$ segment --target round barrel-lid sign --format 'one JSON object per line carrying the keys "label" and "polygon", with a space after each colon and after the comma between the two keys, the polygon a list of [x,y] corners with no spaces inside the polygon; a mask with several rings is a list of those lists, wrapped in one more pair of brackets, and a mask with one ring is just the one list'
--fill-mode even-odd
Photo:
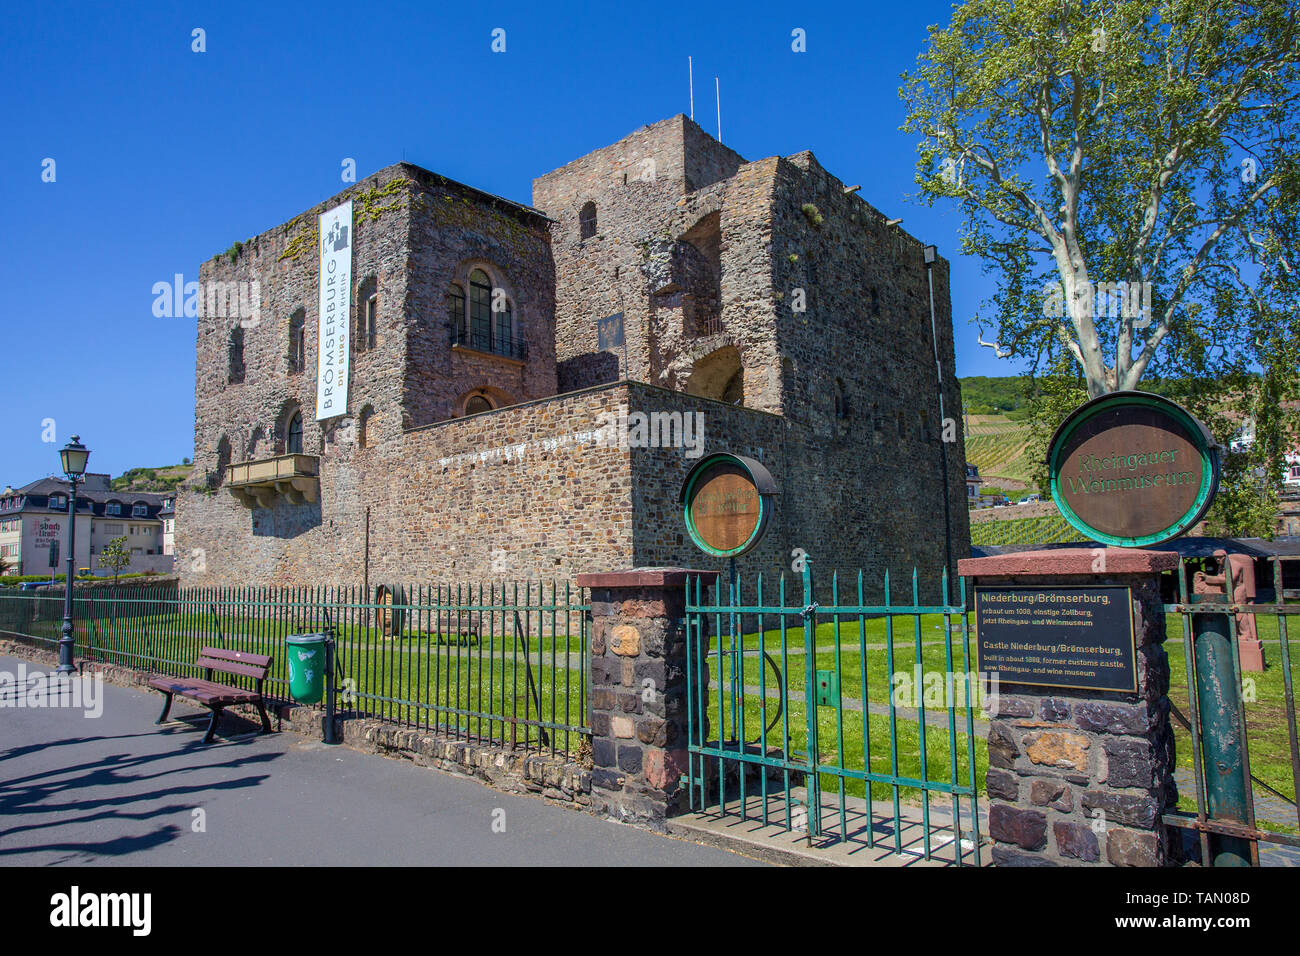
{"label": "round barrel-lid sign", "polygon": [[755,547],[765,531],[772,512],[772,496],[777,490],[771,475],[761,463],[743,456],[720,453],[706,457],[694,466],[683,484],[681,498],[687,530],[695,544],[708,554],[721,557],[738,557]]}
{"label": "round barrel-lid sign", "polygon": [[1222,449],[1201,423],[1173,401],[1151,393],[1127,391],[1108,394],[1080,406],[1060,425],[1048,448],[1048,466],[1051,495],[1062,515],[1078,531],[1102,543],[1137,548],[1165,542],[1189,531],[1207,513],[1219,485]]}

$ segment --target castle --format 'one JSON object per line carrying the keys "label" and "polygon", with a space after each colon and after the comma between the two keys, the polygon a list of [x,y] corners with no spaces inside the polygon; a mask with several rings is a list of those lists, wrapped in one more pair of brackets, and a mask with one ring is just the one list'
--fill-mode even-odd
{"label": "castle", "polygon": [[[741,560],[746,571],[788,572],[795,548],[811,554],[819,567],[936,575],[945,563],[945,511],[950,515],[954,560],[968,549],[964,451],[945,259],[927,266],[922,246],[819,165],[811,152],[749,162],[680,115],[646,127],[534,180],[532,208],[479,191],[404,162],[387,167],[308,211],[203,264],[199,277],[206,286],[258,283],[258,321],[202,316],[197,333],[195,476],[177,502],[176,548],[185,584],[309,584],[568,578],[576,572],[665,565],[720,568],[688,541],[678,503],[681,481],[702,452],[729,451],[762,461],[779,485],[775,514],[761,546]],[[351,202],[351,235],[335,229],[331,248],[351,243],[337,328],[319,312],[334,309],[334,264],[322,283],[321,215]],[[347,361],[339,412],[318,419],[318,375],[334,379],[320,355]],[[628,441],[626,421],[639,414],[652,425]],[[946,427],[940,413],[935,351],[941,364]]]}

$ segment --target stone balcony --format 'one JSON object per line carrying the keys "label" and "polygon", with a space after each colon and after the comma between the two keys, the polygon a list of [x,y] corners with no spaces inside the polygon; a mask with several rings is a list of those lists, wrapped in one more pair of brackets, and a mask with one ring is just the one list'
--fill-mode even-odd
{"label": "stone balcony", "polygon": [[319,497],[319,459],[316,455],[286,454],[267,459],[242,462],[227,466],[225,485],[233,496],[249,509],[257,507],[271,508],[279,497],[292,504],[315,503]]}

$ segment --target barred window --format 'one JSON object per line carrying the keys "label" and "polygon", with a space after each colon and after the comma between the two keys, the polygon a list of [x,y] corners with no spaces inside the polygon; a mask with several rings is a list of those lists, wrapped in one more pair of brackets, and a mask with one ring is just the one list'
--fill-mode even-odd
{"label": "barred window", "polygon": [[301,413],[297,411],[291,419],[288,426],[287,451],[291,454],[301,454],[303,450],[303,421]]}
{"label": "barred window", "polygon": [[594,202],[589,201],[582,206],[579,214],[580,238],[584,240],[595,236],[597,232],[597,211]]}
{"label": "barred window", "polygon": [[472,347],[490,351],[491,345],[491,311],[492,285],[488,276],[481,270],[474,270],[470,276],[470,330]]}
{"label": "barred window", "polygon": [[465,309],[466,299],[464,290],[457,284],[453,283],[449,285],[446,297],[446,305],[448,318],[453,334],[463,333],[465,326]]}

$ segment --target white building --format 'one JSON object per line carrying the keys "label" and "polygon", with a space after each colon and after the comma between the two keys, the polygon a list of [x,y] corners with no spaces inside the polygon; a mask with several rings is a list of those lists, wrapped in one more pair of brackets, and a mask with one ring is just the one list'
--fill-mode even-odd
{"label": "white building", "polygon": [[[113,538],[125,537],[132,562],[121,573],[151,570],[170,573],[174,561],[164,550],[164,522],[160,516],[166,496],[154,493],[112,491],[108,474],[87,474],[77,493],[76,526],[76,568],[99,571],[97,557]],[[6,487],[0,494],[0,554],[9,565],[8,574],[62,574],[66,569],[69,482],[61,478],[43,478],[17,489]]]}

